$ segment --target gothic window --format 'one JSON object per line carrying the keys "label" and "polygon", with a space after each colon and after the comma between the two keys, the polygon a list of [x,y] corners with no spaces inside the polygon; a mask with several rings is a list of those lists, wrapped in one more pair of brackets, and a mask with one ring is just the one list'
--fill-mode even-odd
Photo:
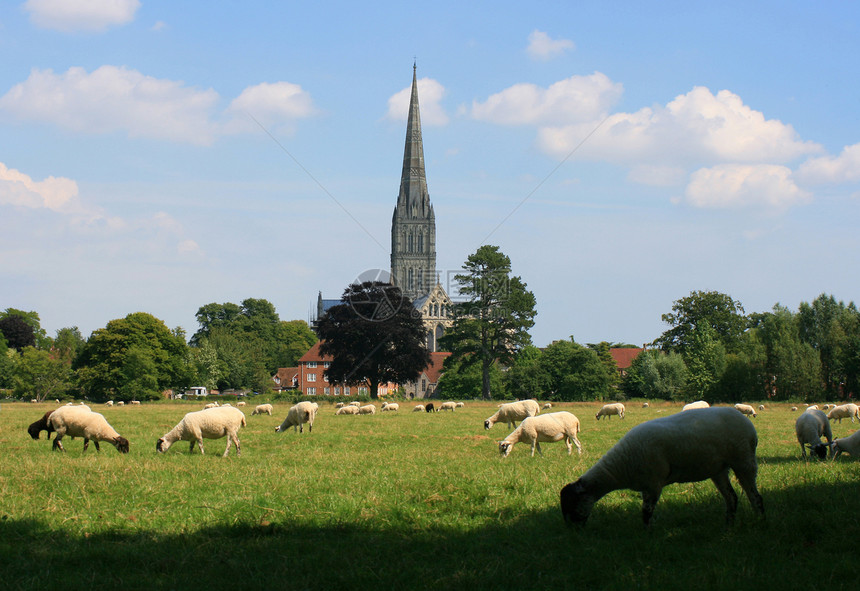
{"label": "gothic window", "polygon": [[407,252],[412,253],[413,251],[413,234],[410,232],[408,236],[408,243]]}
{"label": "gothic window", "polygon": [[419,233],[418,238],[418,252],[423,254],[424,250],[424,244],[423,246],[424,238],[423,233]]}
{"label": "gothic window", "polygon": [[414,284],[413,269],[409,267],[408,272],[408,279],[407,284],[410,291],[414,289]]}

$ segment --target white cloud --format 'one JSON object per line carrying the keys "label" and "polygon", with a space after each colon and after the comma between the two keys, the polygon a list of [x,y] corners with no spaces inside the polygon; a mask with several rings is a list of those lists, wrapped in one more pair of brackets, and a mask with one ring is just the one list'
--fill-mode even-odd
{"label": "white cloud", "polygon": [[127,132],[129,136],[171,140],[206,145],[212,142],[216,130],[209,117],[219,97],[213,89],[201,90],[187,87],[181,82],[154,78],[126,68],[104,65],[90,73],[79,67],[74,67],[59,76],[51,70],[33,69],[27,80],[16,85],[0,99],[0,109],[22,119],[48,122],[73,131],[96,133]]}
{"label": "white cloud", "polygon": [[0,204],[19,206],[35,209],[44,208],[56,211],[61,211],[77,201],[78,193],[78,187],[76,182],[67,178],[57,178],[52,176],[42,181],[35,181],[29,176],[17,170],[8,168],[0,161]]}
{"label": "white cloud", "polygon": [[[312,116],[316,111],[310,96],[300,85],[287,82],[277,82],[273,83],[263,83],[246,88],[238,97],[231,102],[229,109],[239,122],[249,114],[263,125],[281,125],[288,124],[294,120]],[[243,127],[240,123],[235,126],[231,126],[232,131]]]}
{"label": "white cloud", "polygon": [[623,93],[623,84],[613,82],[604,74],[596,72],[588,76],[574,76],[555,83],[545,89],[533,84],[525,83],[516,84],[491,96],[484,102],[473,102],[471,113],[474,118],[494,123],[508,125],[563,125],[584,122],[591,122],[604,116]]}
{"label": "white cloud", "polygon": [[838,157],[826,156],[811,159],[803,163],[798,170],[798,177],[809,183],[840,183],[855,182],[860,180],[860,144],[856,144],[845,147]]}
{"label": "white cloud", "polygon": [[693,173],[685,193],[685,201],[693,206],[703,208],[761,208],[779,211],[811,200],[811,195],[797,186],[793,180],[791,170],[785,166],[771,165],[722,164],[714,167],[700,169]]}
{"label": "white cloud", "polygon": [[[745,163],[785,163],[802,156],[821,151],[819,144],[800,140],[792,126],[773,119],[766,119],[763,114],[750,108],[736,94],[723,90],[714,95],[706,87],[696,87],[687,94],[678,96],[664,107],[645,108],[633,113],[618,113],[610,116],[584,146],[583,156],[625,164],[643,163],[670,166],[736,162]],[[563,157],[599,124],[596,120],[576,125],[548,125],[538,130],[538,143],[544,151],[557,157]]]}
{"label": "white cloud", "polygon": [[24,10],[30,13],[31,21],[38,27],[58,30],[66,32],[81,31],[101,32],[111,26],[127,24],[133,20],[136,12],[140,6],[139,0],[27,0],[23,5]]}
{"label": "white cloud", "polygon": [[[441,101],[445,94],[445,88],[438,81],[428,78],[422,78],[417,81],[422,125],[443,126],[448,124],[449,118],[441,105]],[[411,94],[411,85],[389,97],[386,117],[398,121],[405,121],[408,117],[408,111]]]}
{"label": "white cloud", "polygon": [[546,61],[562,54],[566,51],[575,49],[575,45],[572,41],[565,39],[552,40],[547,33],[536,30],[529,35],[529,44],[526,50],[529,56],[533,59]]}

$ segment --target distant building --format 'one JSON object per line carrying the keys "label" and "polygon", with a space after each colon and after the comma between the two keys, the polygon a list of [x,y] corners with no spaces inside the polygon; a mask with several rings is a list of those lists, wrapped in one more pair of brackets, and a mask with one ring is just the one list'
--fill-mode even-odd
{"label": "distant building", "polygon": [[609,352],[615,362],[621,377],[623,378],[626,374],[634,359],[646,349],[642,348],[632,348],[610,348]]}
{"label": "distant building", "polygon": [[419,377],[414,381],[403,384],[404,393],[406,397],[418,399],[431,398],[437,397],[439,379],[443,372],[443,365],[445,360],[452,354],[448,352],[431,352],[431,363],[424,369]]}
{"label": "distant building", "polygon": [[299,367],[294,367],[292,368],[280,368],[272,379],[275,384],[274,391],[280,391],[298,389],[298,383]]}

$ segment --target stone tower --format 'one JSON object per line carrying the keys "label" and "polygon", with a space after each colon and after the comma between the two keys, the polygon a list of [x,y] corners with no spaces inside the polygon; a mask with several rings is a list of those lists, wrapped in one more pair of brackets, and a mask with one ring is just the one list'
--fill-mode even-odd
{"label": "stone tower", "polygon": [[418,97],[416,65],[414,65],[404,153],[399,193],[392,221],[391,258],[391,273],[394,281],[410,299],[414,301],[430,292],[438,282],[436,271],[436,238],[435,215],[429,197],[426,181]]}

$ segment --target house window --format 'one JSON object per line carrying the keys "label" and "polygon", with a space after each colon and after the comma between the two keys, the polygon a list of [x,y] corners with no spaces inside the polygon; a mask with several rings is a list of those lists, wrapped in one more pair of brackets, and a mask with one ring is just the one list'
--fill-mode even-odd
{"label": "house window", "polygon": [[315,361],[308,361],[307,363],[307,367],[310,368],[316,368],[317,366],[317,362]]}
{"label": "house window", "polygon": [[340,395],[340,387],[335,386],[337,387],[334,388],[334,395]]}
{"label": "house window", "polygon": [[328,396],[329,394],[330,396],[330,389],[329,387],[325,387],[324,390],[324,395]]}
{"label": "house window", "polygon": [[306,389],[307,395],[311,396],[316,395],[316,388],[314,387],[310,387]]}
{"label": "house window", "polygon": [[350,394],[350,388],[349,386],[345,386],[344,389],[344,395],[349,396]]}
{"label": "house window", "polygon": [[315,373],[310,373],[306,375],[308,383],[309,382],[315,382],[317,377]]}
{"label": "house window", "polygon": [[421,384],[421,388],[422,392],[426,391],[427,386],[426,379],[422,379]]}
{"label": "house window", "polygon": [[365,395],[369,392],[368,391],[367,387],[359,387],[358,390],[359,395]]}
{"label": "house window", "polygon": [[323,367],[327,369],[328,368],[330,367],[331,362],[327,361],[326,360],[323,364]]}

